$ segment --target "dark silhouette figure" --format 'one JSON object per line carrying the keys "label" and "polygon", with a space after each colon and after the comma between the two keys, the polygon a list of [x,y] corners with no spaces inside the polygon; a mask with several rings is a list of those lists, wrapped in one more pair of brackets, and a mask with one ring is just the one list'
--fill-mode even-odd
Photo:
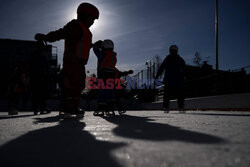
{"label": "dark silhouette figure", "polygon": [[28,78],[27,69],[25,69],[24,65],[20,64],[14,68],[10,75],[9,82],[9,88],[8,86],[9,94],[9,100],[8,104],[9,108],[9,115],[17,115],[18,113],[17,107],[20,99],[22,100],[22,105],[23,109],[26,109],[28,97],[28,82],[29,82]]}
{"label": "dark silhouette figure", "polygon": [[31,85],[32,101],[32,111],[33,109],[35,116],[39,111],[42,115],[44,112],[48,112],[46,108],[46,99],[48,98],[48,94],[49,76],[49,72],[47,67],[48,65],[46,58],[43,53],[45,49],[45,45],[40,41],[38,41],[37,44],[37,50],[36,54],[32,57],[32,60],[30,64],[30,81]]}
{"label": "dark silhouette figure", "polygon": [[225,142],[224,140],[218,137],[202,133],[189,131],[190,130],[185,130],[178,127],[173,126],[166,124],[157,123],[151,122],[149,121],[155,121],[149,117],[141,117],[126,115],[120,115],[122,116],[110,117],[102,117],[105,119],[110,122],[119,125],[114,129],[113,130],[114,134],[118,135],[119,136],[128,138],[146,140],[160,141],[169,140],[173,140],[194,143],[201,144],[205,143],[209,144]]}
{"label": "dark silhouette figure", "polygon": [[[100,79],[103,81],[105,88],[107,85],[106,81],[109,79],[115,79],[115,68],[117,61],[117,54],[114,50],[114,44],[112,40],[107,39],[103,41],[101,41],[101,40],[94,43],[93,50],[96,56],[97,56],[98,62],[97,73],[98,79]],[[95,112],[94,113],[95,116],[99,116],[104,115],[104,110],[107,115],[114,115],[114,89],[109,89],[101,88],[99,89],[98,100],[98,106]]]}
{"label": "dark silhouette figure", "polygon": [[59,124],[55,126],[32,131],[0,147],[0,152],[1,166],[6,167],[18,167],[22,166],[27,167],[47,167],[51,166],[70,167],[78,167],[82,166],[91,167],[110,166],[119,167],[120,165],[113,159],[111,155],[111,151],[120,147],[126,145],[122,143],[116,143],[100,141],[96,140],[91,134],[84,130],[85,125],[86,124],[75,119],[69,120],[65,120],[59,121],[59,116],[55,116],[57,117],[38,118],[35,123],[48,123],[60,121]]}
{"label": "dark silhouette figure", "polygon": [[184,80],[185,62],[178,54],[178,48],[176,45],[172,45],[169,49],[170,54],[165,58],[158,71],[156,76],[156,80],[165,70],[164,81],[164,86],[165,84],[164,91],[164,103],[163,101],[164,112],[168,113],[169,111],[169,103],[170,99],[175,98],[177,98],[178,105],[180,112],[184,112]]}
{"label": "dark silhouette figure", "polygon": [[97,8],[91,4],[87,3],[82,3],[78,6],[77,13],[77,19],[72,20],[63,27],[55,31],[49,32],[47,35],[39,33],[35,35],[35,39],[43,41],[54,42],[60,40],[65,40],[65,48],[63,60],[63,70],[64,98],[61,102],[62,110],[65,114],[65,117],[70,117],[70,115],[84,115],[84,111],[80,110],[79,107],[81,92],[85,85],[85,80],[86,76],[85,71],[85,65],[87,64],[89,57],[89,53],[92,46],[92,34],[89,28],[93,25],[94,21],[99,18],[99,12]]}

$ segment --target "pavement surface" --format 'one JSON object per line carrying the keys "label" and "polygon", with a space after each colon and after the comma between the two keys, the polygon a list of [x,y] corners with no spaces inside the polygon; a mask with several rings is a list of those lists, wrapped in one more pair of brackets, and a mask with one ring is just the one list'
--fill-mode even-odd
{"label": "pavement surface", "polygon": [[80,120],[74,119],[63,120],[58,117],[58,112],[54,112],[49,114],[33,116],[30,112],[23,112],[16,116],[8,116],[6,112],[0,113],[0,166],[5,167],[19,166],[32,167],[47,167],[51,166],[74,167],[93,167],[97,166],[118,167],[126,166],[133,167],[166,167],[179,166],[192,167],[237,166],[250,167],[250,112],[190,111],[185,114],[181,114],[177,112],[173,112],[169,114],[165,114],[160,111],[128,111],[126,115],[110,117],[94,117],[92,112],[87,112],[84,118]]}

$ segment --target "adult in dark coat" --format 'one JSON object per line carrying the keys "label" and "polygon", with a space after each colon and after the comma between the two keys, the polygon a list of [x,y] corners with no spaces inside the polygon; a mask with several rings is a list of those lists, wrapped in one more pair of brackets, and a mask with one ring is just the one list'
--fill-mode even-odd
{"label": "adult in dark coat", "polygon": [[177,98],[178,105],[180,112],[184,112],[184,88],[183,90],[184,84],[184,80],[185,62],[182,57],[181,58],[178,54],[178,47],[175,45],[171,45],[169,49],[170,54],[165,58],[158,71],[156,76],[156,80],[165,70],[164,79],[164,86],[165,84],[164,91],[164,103],[163,101],[164,112],[167,113],[169,112],[169,102],[171,98]]}

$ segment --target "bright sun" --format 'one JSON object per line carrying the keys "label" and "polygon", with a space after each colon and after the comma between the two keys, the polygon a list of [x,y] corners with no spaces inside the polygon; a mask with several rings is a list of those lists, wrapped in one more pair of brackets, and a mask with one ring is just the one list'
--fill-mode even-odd
{"label": "bright sun", "polygon": [[[96,19],[98,20],[95,20],[93,25],[90,27],[91,31],[96,32],[94,33],[98,33],[98,29],[100,28],[101,22],[104,22],[100,19]],[[77,19],[77,15],[75,12],[70,15],[69,16],[69,20],[76,19]]]}
{"label": "bright sun", "polygon": [[95,20],[93,25],[90,27],[91,31],[97,31],[100,26],[100,20],[98,19],[99,20]]}

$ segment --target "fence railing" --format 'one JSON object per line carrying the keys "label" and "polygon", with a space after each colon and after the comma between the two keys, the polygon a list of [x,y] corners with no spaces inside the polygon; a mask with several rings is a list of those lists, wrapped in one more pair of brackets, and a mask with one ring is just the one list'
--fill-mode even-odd
{"label": "fence railing", "polygon": [[[187,97],[193,97],[202,96],[215,95],[224,94],[237,93],[250,92],[250,74],[247,74],[248,69],[249,71],[250,66],[243,67],[232,70],[225,71],[221,70],[217,71],[214,69],[210,69],[199,67],[192,66],[188,66],[187,70],[187,74],[185,78],[185,93]],[[155,84],[154,76],[155,76],[160,66],[161,62],[151,61],[145,64],[146,68],[141,70],[131,77],[126,79],[131,81],[132,79],[134,85],[133,88],[138,88],[143,87],[147,89],[153,87],[149,85]],[[164,84],[160,82],[157,82],[157,85],[152,86],[155,88],[163,88]],[[162,74],[159,79],[162,79],[164,74]],[[158,94],[163,94],[160,90]]]}

